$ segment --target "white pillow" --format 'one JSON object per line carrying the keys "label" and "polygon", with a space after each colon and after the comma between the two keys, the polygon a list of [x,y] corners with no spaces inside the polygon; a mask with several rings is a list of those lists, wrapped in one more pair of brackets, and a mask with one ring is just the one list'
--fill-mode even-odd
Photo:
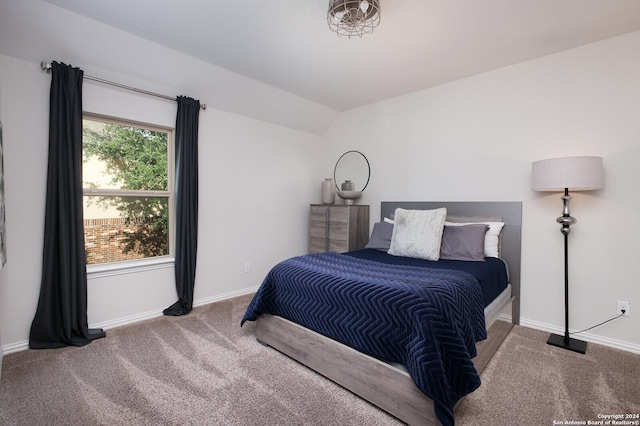
{"label": "white pillow", "polygon": [[489,225],[489,229],[485,235],[485,257],[499,257],[499,238],[501,231],[504,226],[505,222],[468,222],[462,223],[445,221],[445,226],[461,226],[473,224],[484,224]]}
{"label": "white pillow", "polygon": [[440,208],[432,210],[407,210],[399,208],[395,210],[394,221],[394,225],[391,242],[388,254],[413,258],[418,258],[428,260],[438,260],[440,255],[440,249],[446,214],[446,208]]}

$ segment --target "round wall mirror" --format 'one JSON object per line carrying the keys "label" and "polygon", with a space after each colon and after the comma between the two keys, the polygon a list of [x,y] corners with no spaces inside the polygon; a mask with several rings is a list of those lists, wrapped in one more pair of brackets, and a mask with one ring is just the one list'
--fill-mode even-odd
{"label": "round wall mirror", "polygon": [[370,166],[366,157],[360,151],[346,151],[338,160],[335,166],[334,173],[334,181],[338,190],[342,190],[342,183],[349,182],[353,183],[352,189],[347,190],[363,192],[368,184],[370,176]]}

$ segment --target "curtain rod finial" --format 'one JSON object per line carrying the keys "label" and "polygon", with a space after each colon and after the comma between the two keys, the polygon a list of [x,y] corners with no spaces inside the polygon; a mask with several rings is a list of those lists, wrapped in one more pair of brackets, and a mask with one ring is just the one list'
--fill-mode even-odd
{"label": "curtain rod finial", "polygon": [[46,71],[48,73],[52,72],[51,71],[51,63],[48,63],[44,61],[42,61],[40,65],[41,65],[42,70]]}

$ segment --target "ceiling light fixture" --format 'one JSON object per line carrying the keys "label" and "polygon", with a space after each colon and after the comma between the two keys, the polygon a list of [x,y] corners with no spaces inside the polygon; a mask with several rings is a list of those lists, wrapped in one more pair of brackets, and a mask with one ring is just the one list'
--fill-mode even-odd
{"label": "ceiling light fixture", "polygon": [[328,24],[331,30],[335,32],[340,36],[346,36],[349,38],[356,35],[360,37],[364,34],[371,33],[380,21],[380,0],[330,0],[327,18]]}

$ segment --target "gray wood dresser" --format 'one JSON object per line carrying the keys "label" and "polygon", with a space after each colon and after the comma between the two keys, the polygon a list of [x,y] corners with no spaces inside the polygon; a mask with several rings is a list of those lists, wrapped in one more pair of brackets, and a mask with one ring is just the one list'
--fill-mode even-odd
{"label": "gray wood dresser", "polygon": [[309,221],[309,253],[315,253],[333,251],[340,253],[364,248],[368,241],[369,235],[369,205],[333,205],[311,204],[310,208]]}

